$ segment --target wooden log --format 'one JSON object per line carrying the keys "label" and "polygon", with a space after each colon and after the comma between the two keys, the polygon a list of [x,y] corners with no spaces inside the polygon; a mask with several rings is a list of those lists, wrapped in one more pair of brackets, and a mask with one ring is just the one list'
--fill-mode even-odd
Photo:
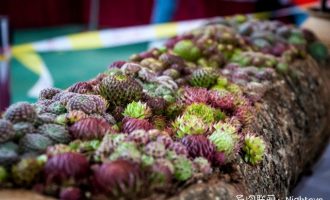
{"label": "wooden log", "polygon": [[[257,106],[257,111],[255,120],[250,128],[260,135],[262,135],[266,142],[268,147],[264,161],[260,165],[252,166],[242,161],[234,166],[225,173],[217,173],[212,175],[207,181],[194,184],[189,186],[169,199],[176,200],[238,199],[243,195],[245,199],[251,195],[263,195],[264,198],[275,199],[284,199],[289,196],[290,192],[298,182],[302,175],[307,172],[320,156],[327,145],[330,134],[330,71],[329,64],[319,64],[309,57],[306,61],[299,61],[294,64],[292,73],[273,83]],[[161,199],[155,195],[150,199]]]}
{"label": "wooden log", "polygon": [[[250,195],[264,195],[264,197],[283,199],[288,196],[303,174],[308,171],[319,157],[328,143],[328,139],[330,135],[330,111],[330,73],[329,62],[321,64],[316,63],[313,59],[309,58],[306,60],[297,62],[292,66],[293,72],[274,82],[269,88],[260,102],[256,105],[257,111],[255,114],[255,119],[250,128],[263,137],[267,144],[267,152],[263,161],[260,165],[253,166],[241,161],[225,171],[213,173],[207,180],[189,184],[177,190],[173,195],[169,197],[162,194],[154,194],[147,199],[196,200],[201,199],[205,200],[210,199],[238,199],[239,195],[243,195],[246,197]],[[6,200],[25,199],[52,199],[48,197],[43,197],[32,192],[20,190],[2,190],[0,193],[0,199]]]}

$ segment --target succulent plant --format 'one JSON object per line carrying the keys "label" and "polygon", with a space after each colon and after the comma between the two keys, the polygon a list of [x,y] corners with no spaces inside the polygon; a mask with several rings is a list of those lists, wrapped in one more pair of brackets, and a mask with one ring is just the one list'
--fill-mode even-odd
{"label": "succulent plant", "polygon": [[328,48],[322,43],[317,41],[312,43],[308,46],[308,51],[312,56],[315,59],[319,61],[320,59],[320,61],[324,60],[329,57],[329,55]]}
{"label": "succulent plant", "polygon": [[154,115],[150,120],[154,127],[155,128],[160,130],[164,130],[168,124],[167,125],[167,121],[166,117],[165,117],[161,115]]}
{"label": "succulent plant", "polygon": [[54,123],[56,122],[57,114],[50,113],[46,112],[47,113],[42,113],[37,115],[37,118],[34,124],[36,126],[38,126],[42,124],[49,123]]}
{"label": "succulent plant", "polygon": [[20,139],[19,144],[23,151],[28,152],[36,152],[40,153],[44,152],[47,148],[49,146],[53,145],[53,141],[47,137],[43,135],[35,133],[30,133],[32,134],[27,134]]}
{"label": "succulent plant", "polygon": [[78,95],[81,95],[76,93],[64,91],[63,92],[57,93],[53,98],[54,101],[58,101],[61,102],[62,105],[66,106],[69,100],[74,97]]}
{"label": "succulent plant", "polygon": [[244,155],[244,159],[245,161],[250,163],[253,165],[257,164],[262,161],[263,157],[265,153],[266,147],[264,140],[261,138],[252,134],[247,134],[244,138],[244,143],[242,148],[245,154]]}
{"label": "succulent plant", "polygon": [[97,113],[98,111],[97,107],[96,102],[92,96],[88,95],[77,95],[73,97],[72,97],[67,103],[66,107],[68,111],[79,110],[80,110],[87,114]]}
{"label": "succulent plant", "polygon": [[239,136],[237,135],[235,127],[231,126],[230,124],[224,123],[219,123],[215,125],[215,131],[208,137],[211,142],[215,145],[217,151],[224,152],[228,161],[231,159],[235,158],[235,157],[238,152],[239,148]]}
{"label": "succulent plant", "polygon": [[40,173],[42,172],[44,163],[40,161],[35,158],[24,158],[16,164],[12,166],[11,170],[12,178],[15,183],[16,184],[20,186],[30,186],[38,180],[36,179],[40,179]]}
{"label": "succulent plant", "polygon": [[14,163],[19,160],[19,156],[17,152],[15,150],[8,148],[1,147],[0,150],[0,166],[7,166],[7,165],[9,166],[13,164]]}
{"label": "succulent plant", "polygon": [[167,106],[167,103],[165,99],[160,97],[150,97],[146,99],[146,102],[147,106],[151,108],[153,114],[157,114],[158,115],[163,114],[163,113]]}
{"label": "succulent plant", "polygon": [[54,96],[62,91],[63,90],[61,90],[57,88],[44,88],[46,89],[42,89],[39,94],[39,99],[42,100],[51,100]]}
{"label": "succulent plant", "polygon": [[12,122],[13,123],[25,121],[29,122],[33,122],[36,118],[36,112],[33,106],[30,104],[26,102],[21,102],[13,104],[5,111],[5,113],[3,114],[3,118],[8,120]]}
{"label": "succulent plant", "polygon": [[9,121],[4,119],[0,119],[0,143],[3,143],[14,138],[15,134],[15,133],[12,123]]}
{"label": "succulent plant", "polygon": [[186,87],[181,90],[178,91],[179,101],[183,104],[189,105],[193,103],[207,103],[209,98],[209,95],[207,89],[203,88],[198,88]]}
{"label": "succulent plant", "polygon": [[235,116],[236,116],[243,125],[248,125],[252,122],[253,118],[253,110],[252,106],[240,106],[235,110],[234,115]]}
{"label": "succulent plant", "polygon": [[218,76],[216,72],[211,68],[201,68],[196,70],[192,73],[192,74],[190,78],[190,84],[193,86],[198,87],[209,88],[215,84],[217,80]]}
{"label": "succulent plant", "polygon": [[187,156],[188,154],[188,149],[187,151],[186,145],[185,147],[182,143],[178,142],[173,142],[168,148],[168,149],[173,151],[178,155],[182,155]]}
{"label": "succulent plant", "polygon": [[0,185],[1,185],[6,182],[7,179],[9,175],[8,172],[5,167],[1,166],[0,167]]}
{"label": "succulent plant", "polygon": [[69,111],[64,117],[66,119],[64,119],[66,123],[70,124],[74,124],[76,122],[80,121],[80,120],[88,117],[88,115],[84,112],[80,110],[71,110],[73,111]]}
{"label": "succulent plant", "polygon": [[38,132],[39,132],[48,137],[56,143],[69,143],[71,139],[71,137],[69,134],[68,130],[63,126],[56,124],[45,124],[40,126],[39,125]]}
{"label": "succulent plant", "polygon": [[59,197],[60,197],[60,200],[78,200],[83,199],[83,193],[80,188],[74,187],[67,187],[63,189],[61,189]]}
{"label": "succulent plant", "polygon": [[82,94],[89,94],[93,92],[93,88],[91,84],[87,82],[78,82],[74,84],[67,89],[68,92],[70,92]]}
{"label": "succulent plant", "polygon": [[211,105],[217,108],[228,111],[232,111],[235,107],[235,97],[229,92],[225,90],[221,90],[223,91],[211,91],[209,94],[209,101]]}
{"label": "succulent plant", "polygon": [[123,142],[116,147],[114,151],[110,156],[109,159],[111,160],[115,160],[122,159],[129,160],[136,163],[140,163],[141,161],[141,153],[138,149],[136,143],[132,142]]}
{"label": "succulent plant", "polygon": [[154,157],[144,154],[142,154],[141,157],[141,166],[144,167],[149,167],[153,165],[155,161]]}
{"label": "succulent plant", "polygon": [[65,106],[59,101],[56,101],[52,103],[48,106],[47,105],[46,111],[57,115],[65,113],[67,111]]}
{"label": "succulent plant", "polygon": [[55,155],[64,153],[69,152],[74,152],[74,148],[73,150],[69,145],[61,144],[55,144],[57,145],[49,146],[46,150],[46,155],[50,157],[54,156]]}
{"label": "succulent plant", "polygon": [[174,176],[176,180],[181,181],[185,181],[190,178],[192,177],[193,173],[193,169],[191,161],[184,156],[180,155],[178,158],[173,161],[173,164],[175,169]]}
{"label": "succulent plant", "polygon": [[161,159],[157,159],[152,166],[151,169],[150,180],[151,178],[151,187],[154,188],[159,189],[163,189],[171,182],[173,178],[174,170],[175,170],[173,165],[169,160],[162,158]]}
{"label": "succulent plant", "polygon": [[69,131],[73,138],[78,139],[86,140],[95,139],[101,139],[106,133],[110,132],[114,132],[114,131],[108,123],[104,119],[92,118],[85,118],[78,121],[71,126],[69,127]]}
{"label": "succulent plant", "polygon": [[55,183],[66,181],[72,179],[76,181],[86,178],[87,178],[88,173],[89,169],[89,165],[88,160],[81,154],[72,152],[68,152],[66,153],[58,154],[53,156],[48,159],[45,165],[44,170],[46,179],[48,183],[54,182]]}
{"label": "succulent plant", "polygon": [[100,84],[100,95],[107,99],[109,103],[114,105],[117,106],[125,106],[129,103],[133,101],[137,101],[141,99],[142,95],[142,86],[136,81],[132,78],[124,75],[114,75],[104,78]]}
{"label": "succulent plant", "polygon": [[223,152],[218,151],[214,152],[212,160],[212,164],[215,166],[220,166],[225,165],[228,161],[227,157],[224,152]]}
{"label": "succulent plant", "polygon": [[175,120],[173,124],[173,128],[175,129],[177,137],[181,138],[185,136],[185,135],[189,135],[204,134],[208,129],[208,125],[204,123],[203,119],[200,118],[194,115],[190,115],[186,114],[179,117]]}
{"label": "succulent plant", "polygon": [[94,172],[93,178],[94,182],[95,190],[96,193],[102,193],[109,197],[116,198],[124,197],[129,199],[130,198],[137,198],[137,194],[138,196],[142,189],[143,177],[141,171],[137,165],[126,160],[115,160],[115,161],[104,163],[102,165],[95,167]]}
{"label": "succulent plant", "polygon": [[193,161],[193,165],[195,169],[198,172],[196,173],[201,173],[205,175],[211,174],[212,172],[212,168],[210,162],[206,158],[202,157],[196,157]]}
{"label": "succulent plant", "polygon": [[127,139],[127,135],[125,134],[106,134],[103,138],[98,148],[94,154],[102,159],[109,157],[110,155],[119,144],[123,142]]}
{"label": "succulent plant", "polygon": [[192,41],[188,40],[183,40],[179,42],[178,41],[174,47],[173,51],[179,56],[189,61],[194,61],[198,59],[201,55],[200,49],[194,45]]}
{"label": "succulent plant", "polygon": [[127,138],[129,140],[136,142],[138,144],[146,144],[150,141],[150,137],[148,133],[144,130],[140,129],[136,130],[135,130],[131,132],[130,132]]}
{"label": "succulent plant", "polygon": [[123,132],[126,133],[130,133],[134,131],[134,130],[138,130],[140,129],[148,131],[149,130],[153,128],[152,124],[146,119],[138,119],[125,117],[122,122],[123,122],[122,129]]}
{"label": "succulent plant", "polygon": [[209,106],[205,104],[201,103],[194,103],[190,105],[185,108],[183,115],[193,115],[201,119],[204,123],[209,125],[213,123],[215,119],[214,118],[214,109],[213,109]]}
{"label": "succulent plant", "polygon": [[125,109],[123,113],[124,116],[132,118],[141,119],[149,118],[152,115],[151,110],[146,104],[139,101],[138,102],[132,101],[134,102],[129,103]]}
{"label": "succulent plant", "polygon": [[154,141],[152,142],[150,142],[145,146],[144,151],[146,154],[155,158],[161,158],[165,156],[166,152],[165,146],[162,142]]}
{"label": "succulent plant", "polygon": [[157,137],[156,141],[159,142],[164,143],[162,144],[166,147],[164,148],[167,148],[174,142],[170,136],[165,134],[164,134],[157,136]]}
{"label": "succulent plant", "polygon": [[181,114],[184,108],[184,105],[180,103],[173,103],[169,105],[165,111],[165,113],[166,117],[170,119],[174,119],[179,115]]}
{"label": "succulent plant", "polygon": [[215,152],[215,148],[214,144],[210,141],[209,142],[208,138],[203,135],[188,135],[181,140],[182,143],[187,149],[189,156],[193,158],[199,157],[203,157],[209,160],[210,161],[212,161],[212,157],[214,152]]}

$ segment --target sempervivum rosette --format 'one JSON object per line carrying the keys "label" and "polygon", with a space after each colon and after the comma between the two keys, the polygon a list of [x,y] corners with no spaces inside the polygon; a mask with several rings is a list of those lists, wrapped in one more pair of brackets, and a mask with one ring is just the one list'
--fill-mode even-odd
{"label": "sempervivum rosette", "polygon": [[46,88],[42,90],[41,90],[39,94],[39,99],[42,100],[51,100],[56,94],[61,92],[63,90],[61,90],[57,88]]}
{"label": "sempervivum rosette", "polygon": [[13,126],[10,121],[2,119],[0,119],[0,143],[6,142],[7,141],[11,139],[15,136],[15,132]]}
{"label": "sempervivum rosette", "polygon": [[47,137],[43,135],[34,133],[30,134],[27,134],[23,137],[20,139],[19,144],[20,147],[23,151],[28,152],[36,152],[40,153],[45,151],[49,145],[50,146],[53,145],[53,141]]}
{"label": "sempervivum rosette", "polygon": [[16,184],[22,186],[31,186],[31,184],[35,183],[40,177],[39,175],[42,170],[44,165],[44,161],[40,161],[35,158],[24,158],[14,165],[12,167],[12,177],[15,183]]}
{"label": "sempervivum rosette", "polygon": [[89,165],[88,161],[85,156],[79,153],[72,152],[68,152],[66,153],[58,154],[53,156],[48,159],[45,165],[44,170],[47,183],[61,183],[64,181],[70,180],[78,181],[83,179],[87,177],[89,170]]}
{"label": "sempervivum rosette", "polygon": [[139,119],[127,117],[125,117],[122,122],[123,122],[122,129],[122,131],[126,133],[130,133],[134,131],[134,130],[138,130],[140,129],[148,131],[149,130],[153,128],[152,124],[146,119]]}
{"label": "sempervivum rosette", "polygon": [[114,131],[105,119],[96,118],[90,117],[91,118],[86,118],[82,119],[71,126],[69,127],[69,131],[73,138],[78,139],[85,140],[98,139],[102,139],[102,138],[106,133]]}
{"label": "sempervivum rosette", "polygon": [[130,161],[124,160],[116,160],[108,163],[104,163],[100,166],[96,166],[94,172],[93,180],[94,180],[95,193],[102,193],[109,197],[118,198],[122,197],[130,199],[131,198],[137,198],[137,195],[141,192],[142,188],[143,179],[142,174],[138,166]]}
{"label": "sempervivum rosette", "polygon": [[216,71],[214,69],[210,68],[200,68],[202,69],[198,69],[193,72],[189,80],[191,85],[197,87],[209,88],[215,84],[218,76]]}
{"label": "sempervivum rosette", "polygon": [[83,94],[89,94],[93,92],[93,88],[92,85],[87,82],[78,82],[68,88],[67,90],[70,92],[78,93]]}
{"label": "sempervivum rosette", "polygon": [[20,102],[10,106],[5,112],[3,116],[4,118],[14,123],[24,121],[33,122],[36,118],[37,114],[33,106],[30,104],[26,102]]}
{"label": "sempervivum rosette", "polygon": [[235,99],[233,95],[229,92],[225,90],[218,91],[214,90],[216,91],[211,91],[209,94],[209,101],[211,105],[217,108],[220,108],[224,110],[231,111],[234,109],[235,105]]}
{"label": "sempervivum rosette", "polygon": [[156,188],[159,190],[163,190],[167,188],[165,187],[172,181],[174,172],[174,168],[173,164],[167,159],[161,158],[155,161],[151,167],[151,173],[150,177],[151,181],[151,187]]}
{"label": "sempervivum rosette", "polygon": [[70,111],[75,110],[80,110],[87,114],[97,113],[98,111],[96,102],[93,96],[91,95],[76,95],[69,100],[66,107],[68,108],[66,109]]}
{"label": "sempervivum rosette", "polygon": [[212,160],[212,157],[215,150],[215,148],[214,144],[210,141],[203,135],[188,135],[181,140],[182,144],[187,148],[189,156],[193,158],[200,157],[204,157],[210,161]]}
{"label": "sempervivum rosette", "polygon": [[196,88],[190,87],[186,87],[179,91],[179,101],[184,104],[189,104],[187,105],[194,103],[207,103],[208,101],[209,94],[206,88]]}
{"label": "sempervivum rosette", "polygon": [[66,143],[70,142],[71,138],[69,134],[67,129],[63,126],[56,124],[43,124],[45,125],[41,125],[38,129],[38,131],[52,140],[56,143]]}
{"label": "sempervivum rosette", "polygon": [[122,75],[110,75],[102,80],[99,87],[100,93],[100,95],[107,99],[111,104],[118,106],[124,106],[130,102],[134,101],[138,101],[142,96],[142,87],[137,81],[132,78],[128,76]]}

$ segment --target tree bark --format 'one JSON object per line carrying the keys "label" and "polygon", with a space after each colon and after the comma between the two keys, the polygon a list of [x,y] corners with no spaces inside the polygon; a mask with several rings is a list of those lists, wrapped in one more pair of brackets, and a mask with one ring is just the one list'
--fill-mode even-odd
{"label": "tree bark", "polygon": [[[328,143],[330,132],[330,61],[322,64],[316,63],[311,57],[304,60],[298,61],[291,66],[292,72],[272,83],[261,100],[256,105],[255,122],[248,127],[265,139],[267,146],[267,152],[263,161],[261,164],[254,166],[249,165],[241,160],[236,164],[223,171],[214,173],[205,180],[179,187],[173,195],[169,197],[162,194],[154,194],[147,199],[193,200],[224,199],[238,199],[236,195],[243,195],[247,197],[250,195],[264,195],[265,199],[273,194],[276,199],[285,199],[304,173],[309,171],[311,167],[319,157]],[[20,199],[19,197],[26,199],[36,199],[36,194],[31,193],[31,198],[28,192],[16,191],[5,191],[0,191],[0,199]],[[51,199],[49,198],[39,197],[38,199]],[[17,198],[12,197],[18,195]]]}
{"label": "tree bark", "polygon": [[257,105],[257,112],[255,116],[255,121],[250,128],[263,137],[267,144],[267,152],[263,161],[260,165],[252,166],[242,161],[235,165],[225,173],[215,173],[206,181],[190,185],[169,200],[178,200],[239,199],[237,195],[244,195],[244,198],[254,195],[256,200],[258,195],[263,195],[265,199],[273,195],[277,199],[284,199],[289,196],[290,192],[298,182],[302,175],[310,170],[312,166],[320,156],[327,145],[330,134],[330,69],[329,62],[321,64],[316,63],[313,59],[309,58],[305,60],[297,62],[292,66],[293,72],[274,82]]}

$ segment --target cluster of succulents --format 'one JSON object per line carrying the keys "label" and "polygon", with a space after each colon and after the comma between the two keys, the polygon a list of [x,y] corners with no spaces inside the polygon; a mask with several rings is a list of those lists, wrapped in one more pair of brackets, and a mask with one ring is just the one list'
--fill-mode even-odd
{"label": "cluster of succulents", "polygon": [[92,80],[75,83],[65,90],[50,88],[42,90],[36,103],[21,102],[12,105],[5,111],[0,120],[0,187],[24,187],[62,199],[82,199],[93,196],[100,198],[135,198],[144,197],[153,192],[165,192],[183,182],[193,182],[214,172],[219,174],[224,166],[243,162],[253,165],[262,163],[267,149],[267,144],[260,134],[254,133],[251,125],[255,115],[255,105],[263,96],[268,86],[290,70],[290,63],[298,59],[303,59],[308,53],[318,60],[324,60],[328,54],[322,43],[310,32],[277,22],[259,21],[242,16],[236,16],[232,18],[219,18],[200,28],[170,39],[163,48],[156,48],[134,55],[127,61],[118,61],[111,64],[107,69]]}

